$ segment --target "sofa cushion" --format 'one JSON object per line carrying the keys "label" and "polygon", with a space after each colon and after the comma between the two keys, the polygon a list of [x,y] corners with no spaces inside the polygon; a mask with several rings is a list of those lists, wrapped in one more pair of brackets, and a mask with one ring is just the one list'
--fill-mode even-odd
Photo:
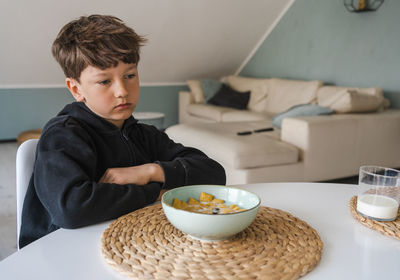
{"label": "sofa cushion", "polygon": [[244,77],[233,75],[226,77],[226,81],[229,86],[236,90],[244,92],[247,91],[251,91],[248,105],[248,109],[255,112],[265,112],[266,103],[267,99],[268,91],[268,83],[269,79],[264,79]]}
{"label": "sofa cushion", "polygon": [[205,99],[202,87],[201,82],[200,80],[187,80],[186,82],[189,88],[193,95],[195,103],[205,103]]}
{"label": "sofa cushion", "polygon": [[190,115],[205,119],[210,120],[217,122],[223,122],[246,121],[254,121],[270,119],[273,117],[266,113],[262,113],[254,112],[247,110],[240,110],[232,108],[227,107],[210,105],[202,104],[190,104],[186,109]]}
{"label": "sofa cushion", "polygon": [[313,116],[320,115],[328,115],[334,113],[334,112],[331,108],[327,107],[323,107],[318,105],[312,104],[303,104],[301,105],[297,105],[284,112],[278,114],[273,117],[273,125],[279,128],[281,128],[282,121],[286,118],[289,117]]}
{"label": "sofa cushion", "polygon": [[189,114],[194,116],[211,120],[218,122],[222,122],[222,116],[225,112],[234,111],[238,111],[235,109],[229,108],[227,107],[217,106],[206,104],[199,104],[195,103],[193,104],[189,104],[186,109]]}
{"label": "sofa cushion", "polygon": [[222,85],[222,82],[212,79],[204,79],[200,80],[204,96],[205,100],[207,101],[213,97],[220,89]]}
{"label": "sofa cushion", "polygon": [[231,111],[226,111],[222,113],[222,122],[226,122],[247,121],[257,121],[262,120],[271,119],[272,116],[266,113],[250,111],[251,110],[229,110]]}
{"label": "sofa cushion", "polygon": [[335,111],[339,113],[351,113],[372,112],[377,111],[380,107],[384,98],[382,97],[366,94],[361,92],[350,90],[344,90],[341,94],[341,98],[329,106]]}
{"label": "sofa cushion", "polygon": [[249,101],[250,93],[249,91],[245,92],[239,92],[224,84],[223,84],[220,89],[211,99],[207,101],[210,104],[220,106],[229,107],[237,109],[246,109]]}
{"label": "sofa cushion", "polygon": [[382,89],[378,88],[351,88],[330,86],[326,86],[318,90],[318,94],[317,99],[319,105],[329,107],[335,111],[339,113],[352,113],[367,112],[376,111],[380,108],[384,106],[384,102],[383,93]]}
{"label": "sofa cushion", "polygon": [[318,103],[319,103],[325,99],[337,94],[344,90],[353,90],[366,93],[367,94],[379,96],[383,96],[383,91],[381,88],[377,87],[362,88],[356,87],[352,87],[332,86],[323,86],[318,89],[317,94]]}
{"label": "sofa cushion", "polygon": [[200,149],[210,157],[221,163],[223,165],[238,169],[251,168],[295,163],[298,161],[299,151],[295,146],[288,144],[277,139],[273,136],[275,132],[253,133],[249,135],[242,136],[238,136],[237,132],[248,130],[252,130],[271,126],[271,121],[260,121],[256,122],[244,122],[212,123],[204,124],[200,123],[192,124],[180,124],[169,127],[166,131],[169,137],[175,141],[190,147],[194,147]]}
{"label": "sofa cushion", "polygon": [[303,104],[310,104],[316,101],[317,93],[317,89],[322,86],[322,81],[304,81],[294,80],[276,79],[274,78],[269,80],[269,89],[266,107],[266,112],[276,114],[287,110],[292,107],[296,105]]}
{"label": "sofa cushion", "polygon": [[235,75],[231,75],[224,78],[226,79],[226,83],[234,89],[238,91],[250,91],[254,88],[262,86],[267,86],[268,88],[268,83],[269,79],[264,79],[256,78],[244,77]]}

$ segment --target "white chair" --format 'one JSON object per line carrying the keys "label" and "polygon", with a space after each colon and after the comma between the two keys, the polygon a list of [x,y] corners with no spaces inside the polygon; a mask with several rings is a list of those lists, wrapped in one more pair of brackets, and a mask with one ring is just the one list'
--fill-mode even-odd
{"label": "white chair", "polygon": [[37,139],[31,139],[27,140],[20,145],[17,151],[16,160],[16,187],[17,209],[17,246],[19,250],[19,239],[21,223],[21,219],[24,200],[27,190],[28,186],[33,170],[34,163],[37,144],[39,140]]}

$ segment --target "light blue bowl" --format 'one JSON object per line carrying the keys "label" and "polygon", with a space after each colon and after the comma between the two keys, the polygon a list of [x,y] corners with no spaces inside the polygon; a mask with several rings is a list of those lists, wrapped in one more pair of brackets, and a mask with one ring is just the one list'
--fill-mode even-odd
{"label": "light blue bowl", "polygon": [[[250,225],[256,217],[261,201],[257,195],[242,189],[216,185],[193,185],[173,189],[166,192],[162,197],[162,206],[165,214],[170,223],[183,232],[195,238],[203,240],[212,241],[227,239],[240,232]],[[174,198],[186,201],[191,197],[199,200],[201,192],[205,192],[214,195],[216,198],[225,200],[225,205],[236,204],[241,208],[248,209],[245,211],[226,214],[219,214],[215,215],[211,214],[196,213],[178,209],[171,206]]]}

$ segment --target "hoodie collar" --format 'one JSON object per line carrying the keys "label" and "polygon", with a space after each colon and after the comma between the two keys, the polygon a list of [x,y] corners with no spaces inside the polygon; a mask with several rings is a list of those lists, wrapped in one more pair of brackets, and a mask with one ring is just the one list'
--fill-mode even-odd
{"label": "hoodie collar", "polygon": [[99,116],[93,112],[82,102],[73,102],[73,103],[66,105],[64,109],[59,113],[59,116],[63,115],[67,115],[82,121],[95,128],[98,132],[105,133],[116,133],[121,131],[125,131],[138,122],[133,116],[131,116],[125,120],[123,125],[121,129]]}

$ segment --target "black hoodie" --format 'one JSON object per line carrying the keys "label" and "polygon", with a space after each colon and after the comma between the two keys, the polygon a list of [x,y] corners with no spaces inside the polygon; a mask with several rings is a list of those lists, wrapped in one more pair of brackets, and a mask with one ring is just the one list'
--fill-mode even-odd
{"label": "black hoodie", "polygon": [[[21,248],[41,237],[59,228],[77,228],[112,219],[155,202],[162,188],[168,189],[193,184],[225,184],[226,180],[223,167],[197,149],[185,147],[172,141],[166,134],[151,126],[139,123],[131,116],[120,129],[93,113],[84,103],[75,102],[68,105],[55,117],[46,124],[37,147],[34,169],[23,205],[22,220],[19,243]],[[158,163],[164,171],[165,183],[151,182],[143,187],[132,184],[122,185],[97,182],[108,168],[135,166],[146,163]]]}

